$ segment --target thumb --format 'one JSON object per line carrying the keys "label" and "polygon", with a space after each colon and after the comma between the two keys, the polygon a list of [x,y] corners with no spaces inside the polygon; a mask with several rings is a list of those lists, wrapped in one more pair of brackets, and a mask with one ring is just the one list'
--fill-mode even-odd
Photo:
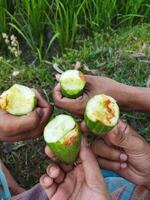
{"label": "thumb", "polygon": [[113,129],[108,133],[107,132],[106,138],[114,145],[120,147],[124,149],[124,151],[131,151],[132,153],[137,152],[135,153],[143,151],[145,149],[144,147],[146,142],[144,140],[141,136],[126,123],[120,120],[116,127]]}
{"label": "thumb", "polygon": [[80,124],[80,128],[82,132],[83,130],[83,133],[89,133],[90,131],[87,126],[85,122],[86,121],[82,121]]}
{"label": "thumb", "polygon": [[96,187],[94,186],[98,186],[98,191],[101,186],[102,188],[102,185],[105,185],[104,182],[102,175],[101,176],[100,171],[98,163],[95,157],[95,156],[91,150],[88,146],[89,146],[87,142],[87,140],[86,138],[82,138],[81,148],[80,153],[80,158],[82,163],[85,176],[86,182],[90,185]]}
{"label": "thumb", "polygon": [[4,125],[3,126],[1,121],[0,123],[0,127],[3,127],[5,132],[10,134],[10,136],[15,135],[19,134],[17,133],[22,133],[33,130],[39,125],[41,118],[43,114],[43,112],[42,108],[36,108],[35,110],[28,114],[23,116],[14,116],[6,113],[5,115],[5,119],[7,119]]}

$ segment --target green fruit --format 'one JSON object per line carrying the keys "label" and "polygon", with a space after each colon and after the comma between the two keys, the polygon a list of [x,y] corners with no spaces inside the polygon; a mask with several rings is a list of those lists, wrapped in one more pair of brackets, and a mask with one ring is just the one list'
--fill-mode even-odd
{"label": "green fruit", "polygon": [[59,160],[67,164],[72,164],[76,161],[80,148],[81,139],[81,135],[78,124],[75,121],[72,117],[67,115],[62,114],[57,116],[48,123],[44,130],[44,137],[45,141],[50,148],[52,150]]}
{"label": "green fruit", "polygon": [[117,124],[119,117],[119,108],[116,102],[112,97],[101,94],[102,95],[97,95],[90,99],[87,104],[86,107],[84,115],[84,119],[86,124],[91,131],[97,135],[103,135],[109,131]]}
{"label": "green fruit", "polygon": [[77,70],[69,70],[65,71],[61,76],[60,79],[61,91],[63,96],[71,98],[75,98],[79,97],[82,93],[84,89],[86,82],[85,77],[83,73]]}
{"label": "green fruit", "polygon": [[2,94],[0,97],[0,108],[6,111],[11,114],[16,115],[24,115],[30,112],[35,108],[37,101],[35,93],[33,90],[25,86],[17,84],[14,84],[11,88],[4,92]]}

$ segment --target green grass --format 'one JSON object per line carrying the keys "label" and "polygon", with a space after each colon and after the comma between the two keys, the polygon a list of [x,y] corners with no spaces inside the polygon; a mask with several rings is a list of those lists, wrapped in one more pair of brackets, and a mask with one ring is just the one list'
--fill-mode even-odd
{"label": "green grass", "polygon": [[44,34],[46,30],[47,21],[46,12],[49,16],[49,8],[46,0],[41,0],[35,1],[37,0],[32,0],[30,1],[26,0],[21,2],[17,5],[15,13],[13,15],[9,13],[8,13],[11,19],[11,21],[10,26],[24,39],[26,43],[37,56],[38,54],[39,59],[43,58],[48,47],[49,46],[45,43],[48,42],[46,34]]}
{"label": "green grass", "polygon": [[[27,65],[20,61],[19,65],[17,60],[0,59],[0,92],[10,87],[14,83],[21,83],[33,87],[40,88],[43,92],[48,101],[52,102],[52,89],[55,83],[55,72],[52,64],[57,63],[59,68],[63,70],[74,68],[77,61],[81,62],[81,70],[88,74],[103,75],[117,80],[123,83],[138,86],[145,86],[150,73],[150,57],[149,59],[150,51],[150,32],[149,34],[150,25],[146,24],[129,29],[121,29],[120,31],[114,32],[95,33],[92,39],[91,38],[83,39],[79,37],[77,38],[76,47],[73,49],[67,49],[66,53],[61,56],[53,57],[52,61],[48,63],[44,63],[39,66],[33,65]],[[1,156],[2,158],[10,169],[15,177],[21,184],[27,188],[29,188],[33,185],[38,182],[40,175],[44,173],[47,163],[51,161],[44,155],[44,145],[45,147],[42,136],[40,139],[29,142],[17,143],[13,145],[12,153],[5,155],[2,150],[2,144],[1,147]],[[123,115],[134,128],[147,139],[150,140],[149,131],[149,124],[150,118],[148,115],[141,113],[124,113]],[[18,76],[13,76],[13,71],[19,71]],[[55,109],[55,114],[63,111]]]}
{"label": "green grass", "polygon": [[33,60],[35,59],[41,62],[46,59],[50,60],[54,54],[63,53],[65,52],[67,48],[73,48],[76,43],[76,38],[80,36],[84,37],[88,37],[90,35],[94,35],[95,31],[98,32],[109,30],[115,30],[121,27],[131,27],[136,24],[143,22],[149,22],[150,16],[150,7],[149,0],[104,0],[41,0],[26,0],[22,1],[12,0],[0,0],[0,41],[1,39],[1,33],[6,32],[11,34],[15,33],[19,40],[23,52],[26,52],[26,47],[28,47],[31,55],[33,53]]}

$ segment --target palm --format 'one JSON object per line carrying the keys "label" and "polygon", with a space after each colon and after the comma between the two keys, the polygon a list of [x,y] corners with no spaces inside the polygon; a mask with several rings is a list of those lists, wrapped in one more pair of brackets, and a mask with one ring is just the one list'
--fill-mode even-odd
{"label": "palm", "polygon": [[66,178],[65,182],[70,182],[66,179],[71,176],[72,178],[72,185],[70,185],[66,185],[66,188],[64,188],[64,192],[69,186],[71,190],[69,191],[70,193],[70,200],[78,200],[76,199],[85,200],[90,200],[92,199],[96,200],[101,198],[102,199],[107,199],[100,193],[100,189],[99,187],[89,183],[90,180],[86,181],[86,180],[85,176],[83,172],[83,168],[81,164],[80,164],[71,171]]}
{"label": "palm", "polygon": [[[128,156],[128,167],[124,169],[120,169],[118,172],[120,175],[130,180],[136,184],[138,184],[140,185],[145,182],[145,177],[146,179],[149,174],[150,164],[150,145],[143,140],[143,138],[139,137],[138,139],[136,136],[136,142],[137,141],[139,146],[139,150],[136,148],[134,152],[134,147],[132,147],[132,151],[127,149],[127,151],[125,148],[125,151]],[[131,136],[134,137],[135,137],[135,136]]]}
{"label": "palm", "polygon": [[[73,168],[68,169],[68,167],[61,164],[61,167],[60,167],[54,163],[51,163],[47,168],[47,174],[43,175],[40,179],[40,182],[47,195],[50,200],[60,200],[58,199],[65,200],[90,200],[92,199],[97,200],[101,199],[102,200],[106,200],[110,199],[108,192],[99,168],[98,163],[94,155],[88,146],[86,138],[82,138],[81,146],[79,155],[80,159],[80,163]],[[52,152],[51,152],[49,148],[45,149],[46,154],[50,156],[50,157],[54,156]]]}

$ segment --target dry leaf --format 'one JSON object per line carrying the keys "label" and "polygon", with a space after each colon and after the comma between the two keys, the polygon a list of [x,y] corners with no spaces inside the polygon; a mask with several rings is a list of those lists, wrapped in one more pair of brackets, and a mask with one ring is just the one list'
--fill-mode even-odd
{"label": "dry leaf", "polygon": [[143,53],[139,53],[141,52],[137,53],[139,52],[132,54],[129,56],[132,58],[140,59],[138,58],[145,58],[145,54]]}
{"label": "dry leaf", "polygon": [[86,65],[84,63],[83,67],[84,65],[84,70],[88,72],[91,72],[93,74],[97,74],[98,72],[99,71],[95,69],[91,69]]}
{"label": "dry leaf", "polygon": [[81,67],[81,62],[77,61],[75,65],[75,70],[79,70],[82,66]]}
{"label": "dry leaf", "polygon": [[60,78],[61,75],[57,73],[56,75],[55,73],[55,77],[58,82],[59,82]]}
{"label": "dry leaf", "polygon": [[53,66],[54,70],[61,74],[64,72],[59,68],[57,63],[55,63],[51,66]]}

